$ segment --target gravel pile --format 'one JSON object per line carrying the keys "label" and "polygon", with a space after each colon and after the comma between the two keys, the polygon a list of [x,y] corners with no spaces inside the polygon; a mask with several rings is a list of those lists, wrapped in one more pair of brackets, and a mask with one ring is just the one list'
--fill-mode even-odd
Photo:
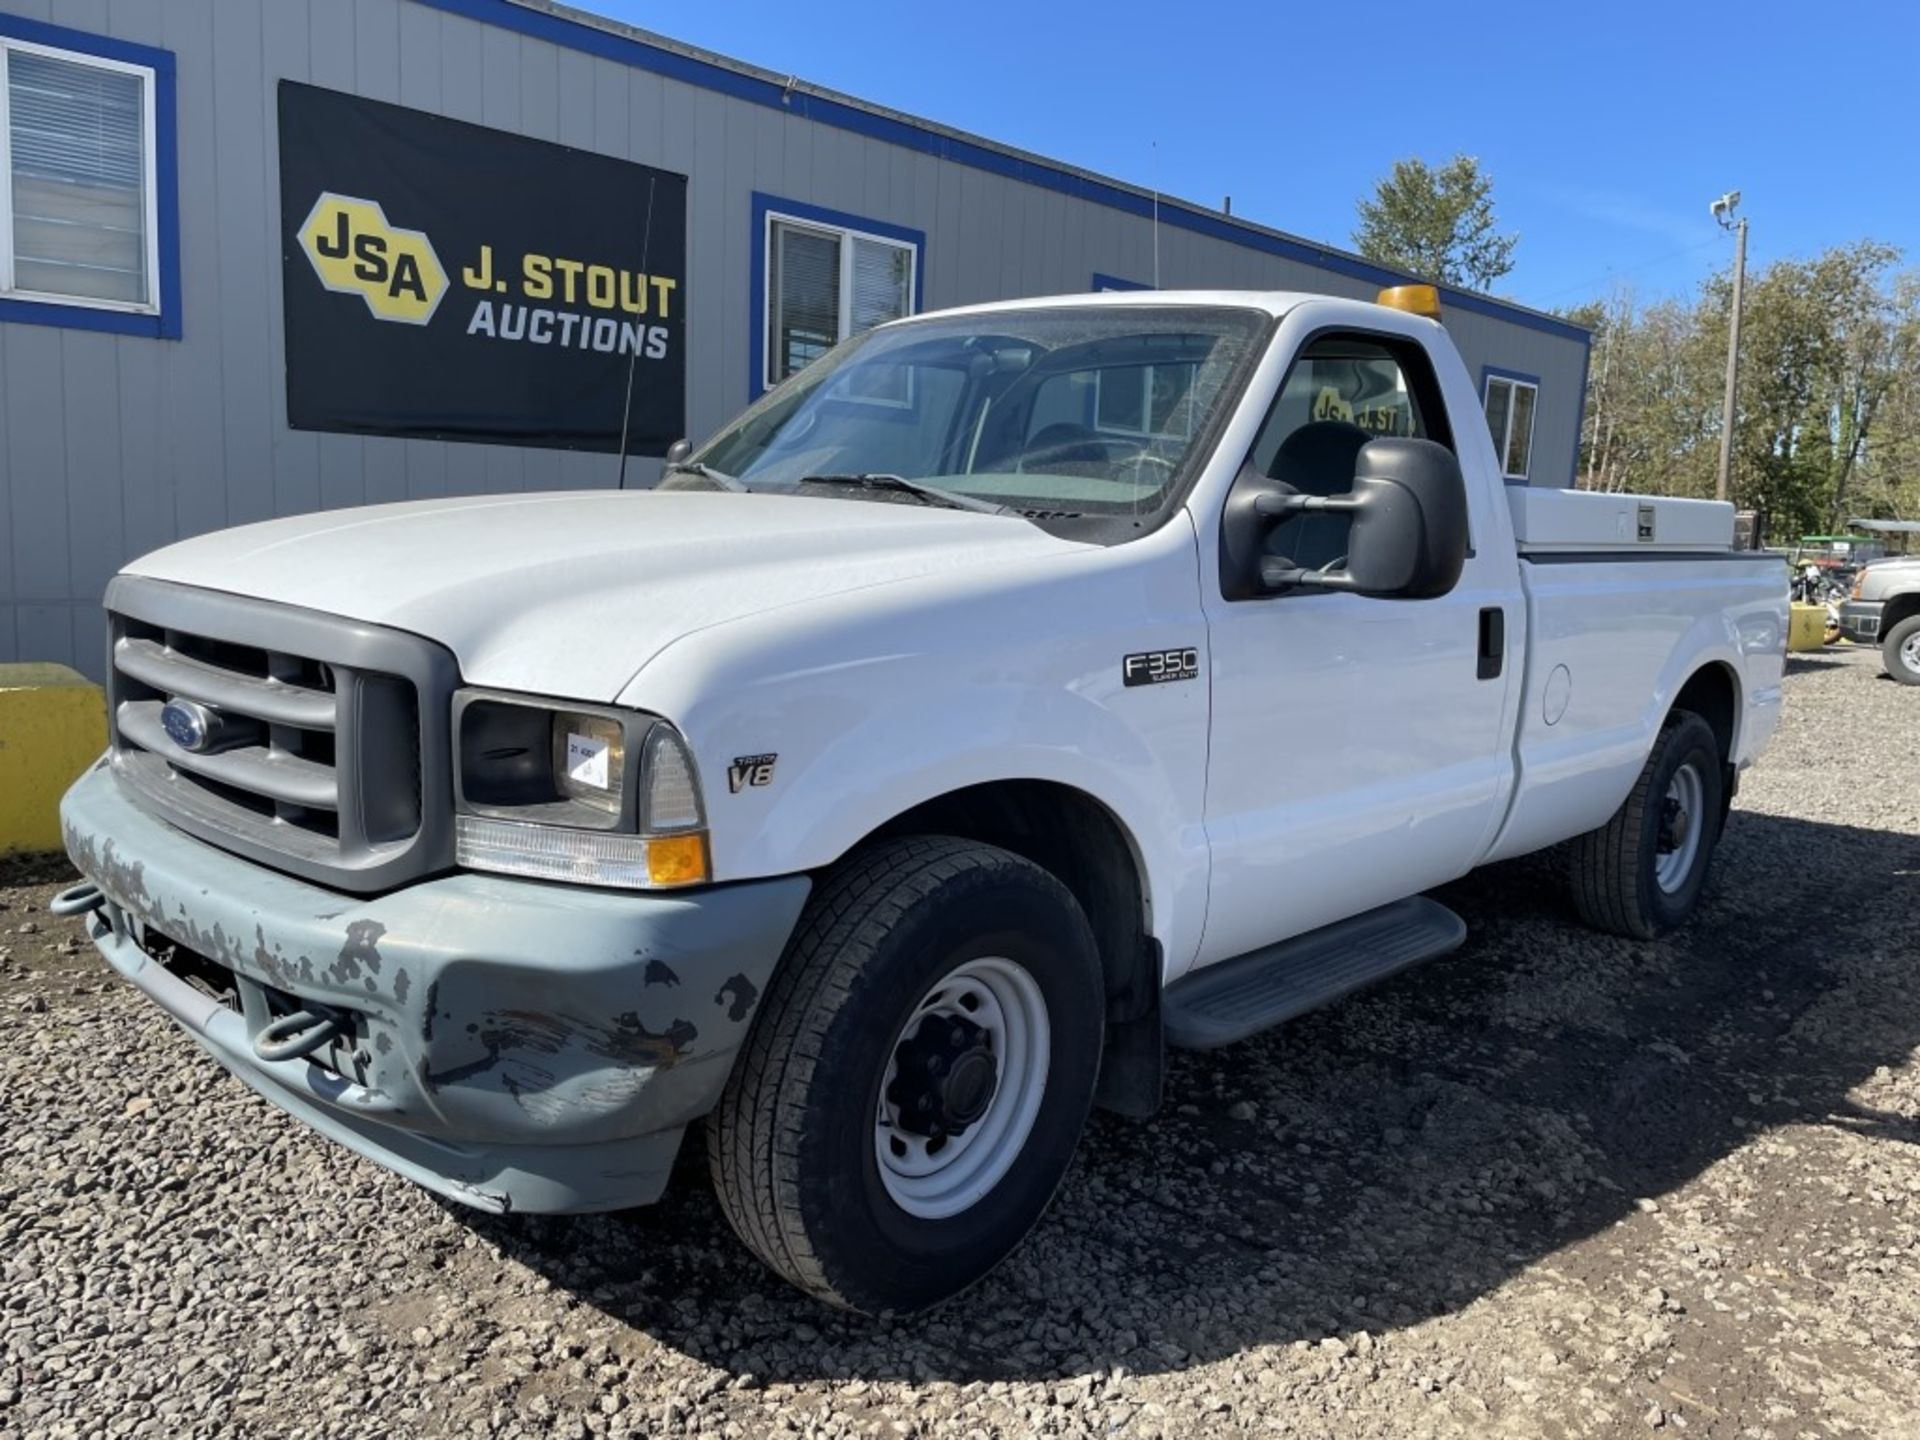
{"label": "gravel pile", "polygon": [[974,1436],[1509,1435],[1676,1432],[1732,1436],[1920,1434],[1920,771],[1920,694],[1880,679],[1874,656],[1839,653],[1795,660],[1783,735],[1744,788],[1705,915],[1671,942],[1636,944],[1592,936],[1570,922],[1548,860],[1497,867],[1445,892],[1473,927],[1466,950],[1329,1011],[1224,1053],[1176,1058],[1166,1111],[1147,1126],[1098,1117],[1056,1208],[1010,1265],[934,1316],[888,1324],[853,1320],[801,1301],[744,1256],[691,1162],[662,1206],[615,1218],[484,1218],[451,1207],[308,1134],[228,1078],[41,909],[62,872],[14,868],[0,902],[0,1435]]}

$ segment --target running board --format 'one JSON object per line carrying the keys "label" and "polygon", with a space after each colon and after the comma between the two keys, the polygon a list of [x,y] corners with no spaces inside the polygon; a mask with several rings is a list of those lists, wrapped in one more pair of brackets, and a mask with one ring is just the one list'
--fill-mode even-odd
{"label": "running board", "polygon": [[1451,910],[1427,897],[1415,897],[1383,906],[1297,937],[1190,973],[1166,989],[1162,1000],[1166,1042],[1178,1048],[1205,1050],[1228,1045],[1329,1003],[1417,963],[1456,950],[1466,940],[1466,924]]}

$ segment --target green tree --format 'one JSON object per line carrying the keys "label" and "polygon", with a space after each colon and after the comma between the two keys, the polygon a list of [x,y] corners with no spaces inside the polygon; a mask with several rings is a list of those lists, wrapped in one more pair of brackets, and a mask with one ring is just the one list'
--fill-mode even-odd
{"label": "green tree", "polygon": [[1352,235],[1355,246],[1368,259],[1444,283],[1483,291],[1511,270],[1518,235],[1497,233],[1491,181],[1473,156],[1459,155],[1437,169],[1417,157],[1396,161],[1390,174],[1378,182],[1373,197],[1359,201],[1359,225]]}
{"label": "green tree", "polygon": [[[1806,260],[1780,260],[1751,274],[1745,299],[1732,478],[1734,502],[1758,512],[1769,536],[1781,543],[1807,532],[1840,529],[1853,514],[1900,519],[1920,513],[1920,273],[1896,274],[1897,250],[1862,241]],[[1640,308],[1624,293],[1565,312],[1595,332],[1578,482],[1587,488],[1691,496],[1714,494],[1731,292],[1729,274],[1709,276],[1695,296]]]}

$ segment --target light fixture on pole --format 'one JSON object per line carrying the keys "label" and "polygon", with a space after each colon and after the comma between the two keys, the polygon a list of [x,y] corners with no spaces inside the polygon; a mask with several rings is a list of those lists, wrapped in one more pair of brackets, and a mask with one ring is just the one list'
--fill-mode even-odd
{"label": "light fixture on pole", "polygon": [[1743,295],[1748,221],[1743,217],[1735,220],[1734,215],[1742,195],[1737,190],[1728,192],[1711,203],[1710,212],[1723,229],[1731,230],[1736,235],[1736,246],[1725,391],[1715,498],[1724,502],[1730,498],[1730,471],[1736,412],[1739,345]]}

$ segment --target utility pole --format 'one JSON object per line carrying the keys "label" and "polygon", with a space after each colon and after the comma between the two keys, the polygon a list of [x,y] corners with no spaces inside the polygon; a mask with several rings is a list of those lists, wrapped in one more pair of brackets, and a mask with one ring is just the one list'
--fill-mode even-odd
{"label": "utility pole", "polygon": [[1712,203],[1711,212],[1721,226],[1735,233],[1736,247],[1725,392],[1715,497],[1722,501],[1730,500],[1730,470],[1735,427],[1740,329],[1741,323],[1748,224],[1744,216],[1735,222],[1732,216],[1740,201],[1740,192],[1733,190]]}

